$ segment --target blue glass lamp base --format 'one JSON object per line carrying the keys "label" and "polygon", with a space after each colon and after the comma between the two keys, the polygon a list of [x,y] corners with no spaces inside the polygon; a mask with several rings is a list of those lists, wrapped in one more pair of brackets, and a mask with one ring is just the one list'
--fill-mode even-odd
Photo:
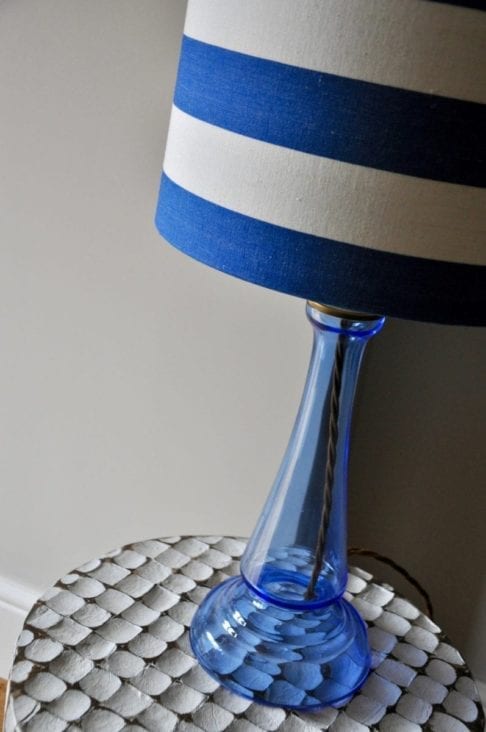
{"label": "blue glass lamp base", "polygon": [[192,622],[190,636],[193,650],[203,668],[223,686],[242,696],[259,703],[301,710],[309,710],[344,704],[364,683],[370,668],[369,650],[366,627],[362,619],[350,604],[341,598],[317,609],[299,609],[269,602],[254,592],[241,576],[226,581],[212,590],[201,605]]}

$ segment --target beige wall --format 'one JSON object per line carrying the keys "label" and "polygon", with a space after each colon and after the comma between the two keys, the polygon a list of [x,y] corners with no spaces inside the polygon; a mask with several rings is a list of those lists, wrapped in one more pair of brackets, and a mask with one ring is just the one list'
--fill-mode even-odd
{"label": "beige wall", "polygon": [[[0,580],[43,588],[67,570],[110,547],[139,538],[173,533],[220,532],[248,534],[272,480],[290,430],[305,375],[311,336],[299,301],[231,279],[195,263],[166,246],[155,233],[152,222],[184,10],[183,0],[4,0],[0,4],[0,344],[0,492]],[[486,679],[484,620],[486,605],[484,545],[484,384],[485,340],[483,332],[392,321],[370,348],[357,404],[351,472],[351,541],[382,551],[406,565],[429,588],[437,608],[437,618],[477,671]],[[3,643],[14,645],[4,626]]]}

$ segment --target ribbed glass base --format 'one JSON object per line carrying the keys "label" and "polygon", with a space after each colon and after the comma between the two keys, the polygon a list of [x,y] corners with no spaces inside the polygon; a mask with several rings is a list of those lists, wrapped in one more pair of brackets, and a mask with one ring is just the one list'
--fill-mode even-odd
{"label": "ribbed glass base", "polygon": [[193,621],[191,628],[191,641],[194,653],[205,670],[222,685],[240,695],[260,703],[302,710],[309,710],[346,703],[364,682],[370,669],[370,662],[366,628],[361,618],[351,605],[341,598],[317,609],[299,609],[269,602],[254,592],[241,577],[230,579],[213,589],[203,602]]}

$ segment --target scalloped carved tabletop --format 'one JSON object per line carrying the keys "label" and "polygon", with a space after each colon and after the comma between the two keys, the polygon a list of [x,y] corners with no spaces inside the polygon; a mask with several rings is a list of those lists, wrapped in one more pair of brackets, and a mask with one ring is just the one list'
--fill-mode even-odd
{"label": "scalloped carved tabletop", "polygon": [[197,665],[190,648],[188,630],[194,611],[212,586],[239,572],[239,559],[245,547],[244,540],[227,537],[188,537],[163,538],[131,544],[91,561],[66,576],[44,594],[29,613],[19,639],[11,675],[5,731],[50,732],[145,730],[160,732],[310,732],[359,732],[369,730],[408,732],[424,729],[445,732],[484,729],[484,717],[473,678],[458,651],[449,643],[438,627],[408,601],[396,595],[391,587],[374,581],[372,575],[351,567],[346,596],[367,621],[372,652],[372,672],[360,692],[347,705],[310,714],[254,704],[223,689]]}

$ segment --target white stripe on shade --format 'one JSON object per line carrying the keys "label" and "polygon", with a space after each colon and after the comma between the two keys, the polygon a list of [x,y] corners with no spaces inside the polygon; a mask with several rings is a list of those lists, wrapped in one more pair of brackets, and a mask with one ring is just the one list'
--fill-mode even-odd
{"label": "white stripe on shade", "polygon": [[311,155],[252,139],[203,122],[173,107],[164,167],[165,172],[177,184],[198,196],[229,209],[276,225],[330,239],[393,253],[470,264],[486,264],[486,190],[400,175]]}
{"label": "white stripe on shade", "polygon": [[449,4],[418,0],[293,0],[189,0],[185,29],[186,35],[204,42],[254,56],[338,75],[411,90],[477,102],[486,102],[486,75],[484,71],[484,41],[486,26],[486,13]]}

